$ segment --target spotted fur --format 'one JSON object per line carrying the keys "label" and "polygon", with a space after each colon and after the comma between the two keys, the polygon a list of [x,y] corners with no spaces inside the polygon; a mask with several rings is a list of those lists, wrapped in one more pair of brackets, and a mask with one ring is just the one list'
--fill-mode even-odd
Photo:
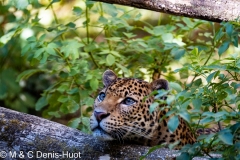
{"label": "spotted fur", "polygon": [[166,118],[161,121],[159,120],[166,114],[167,110],[160,111],[156,109],[154,112],[150,113],[149,109],[154,100],[153,97],[149,97],[148,99],[144,100],[152,91],[162,89],[168,89],[168,81],[161,79],[157,80],[151,83],[137,79],[129,78],[117,78],[113,71],[108,70],[103,73],[103,80],[104,88],[100,92],[94,103],[94,110],[90,120],[90,125],[94,136],[103,140],[108,140],[131,141],[139,144],[151,146],[164,143],[170,144],[171,143],[178,142],[178,148],[189,143],[191,144],[195,142],[194,136],[191,132],[185,121],[179,117],[179,125],[175,132],[171,133],[168,129],[167,124],[168,118]]}

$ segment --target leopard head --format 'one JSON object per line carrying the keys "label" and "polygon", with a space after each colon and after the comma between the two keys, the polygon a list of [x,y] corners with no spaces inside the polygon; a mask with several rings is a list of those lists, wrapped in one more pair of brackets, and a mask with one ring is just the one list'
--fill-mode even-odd
{"label": "leopard head", "polygon": [[118,78],[114,72],[110,70],[104,72],[102,79],[103,79],[104,88],[101,90],[94,103],[94,110],[90,119],[90,126],[94,136],[100,139],[105,140],[129,140],[138,141],[151,140],[156,132],[158,125],[159,118],[156,111],[150,113],[149,109],[151,104],[153,101],[153,97],[148,97],[151,92],[155,90],[163,89],[168,90],[168,81],[161,79],[157,80],[150,83],[142,80],[130,78]]}

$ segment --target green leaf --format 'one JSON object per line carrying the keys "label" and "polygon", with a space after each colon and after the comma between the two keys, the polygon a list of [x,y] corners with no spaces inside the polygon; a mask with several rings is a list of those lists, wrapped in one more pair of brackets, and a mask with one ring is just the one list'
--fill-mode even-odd
{"label": "green leaf", "polygon": [[136,35],[132,33],[123,32],[123,33],[126,37],[130,39],[131,38],[135,37]]}
{"label": "green leaf", "polygon": [[194,99],[192,101],[194,109],[200,110],[202,105],[202,100],[198,98]]}
{"label": "green leaf", "polygon": [[159,105],[159,103],[157,102],[155,102],[151,104],[150,107],[150,113],[154,113],[152,112],[155,111],[156,107],[160,106]]}
{"label": "green leaf", "polygon": [[69,100],[68,96],[64,95],[62,95],[56,100],[59,102],[64,103],[68,101]]}
{"label": "green leaf", "polygon": [[68,122],[68,126],[73,128],[77,128],[78,127],[80,122],[81,122],[81,118],[75,118],[73,119]]}
{"label": "green leaf", "polygon": [[222,37],[224,35],[223,28],[220,28],[218,32],[216,33],[215,38],[216,41],[219,41]]}
{"label": "green leaf", "polygon": [[64,46],[62,46],[61,51],[62,52],[64,53],[64,57],[66,58],[69,57],[73,57],[71,58],[75,59],[79,58],[79,48],[84,46],[84,44],[79,42],[76,40],[69,40],[65,42],[64,41]]}
{"label": "green leaf", "polygon": [[62,84],[57,88],[57,92],[58,91],[62,94],[71,87],[70,86],[69,84]]}
{"label": "green leaf", "polygon": [[177,83],[173,82],[169,82],[169,84],[170,88],[171,88],[177,91],[178,93],[182,91],[183,90],[181,86]]}
{"label": "green leaf", "polygon": [[69,23],[65,25],[68,27],[73,28],[77,27],[76,26],[76,24],[72,22]]}
{"label": "green leaf", "polygon": [[226,68],[226,65],[219,65],[211,64],[213,65],[205,66],[206,69],[215,69],[222,70],[226,70],[227,66]]}
{"label": "green leaf", "polygon": [[183,109],[187,109],[187,108],[191,101],[190,100],[189,98],[188,100],[185,100],[181,105],[182,110]]}
{"label": "green leaf", "polygon": [[189,113],[185,111],[181,111],[179,114],[182,118],[188,122],[190,122],[191,119]]}
{"label": "green leaf", "polygon": [[[76,103],[73,99],[71,102],[70,100],[70,104],[68,106],[69,113],[74,113],[80,108],[78,103]],[[89,124],[89,123],[88,122],[88,124]]]}
{"label": "green leaf", "polygon": [[54,112],[48,112],[48,115],[53,116],[57,118],[60,118],[61,116],[58,111]]}
{"label": "green leaf", "polygon": [[44,41],[46,37],[46,34],[42,34],[40,38],[39,39],[40,42]]}
{"label": "green leaf", "polygon": [[168,95],[167,98],[166,102],[168,105],[172,105],[170,104],[175,100],[175,96],[173,95]]}
{"label": "green leaf", "polygon": [[221,130],[218,134],[218,138],[226,144],[231,145],[233,145],[233,136],[230,130],[228,129],[223,129],[225,130]]}
{"label": "green leaf", "polygon": [[20,80],[24,80],[27,79],[34,74],[41,72],[47,72],[47,70],[37,69],[31,69],[27,70],[18,75],[18,76],[16,80],[18,83]]}
{"label": "green leaf", "polygon": [[91,9],[93,6],[95,2],[87,0],[85,3],[87,7],[87,8]]}
{"label": "green leaf", "polygon": [[153,31],[155,36],[159,36],[165,33],[165,28],[164,27],[166,26],[157,26],[153,28]]}
{"label": "green leaf", "polygon": [[90,122],[90,118],[88,117],[82,117],[82,124],[86,126],[89,126]]}
{"label": "green leaf", "polygon": [[121,57],[122,56],[118,53],[120,52],[115,51],[111,51],[108,53],[110,53],[115,56],[117,57]]}
{"label": "green leaf", "polygon": [[98,22],[105,24],[109,23],[108,22],[108,19],[102,16],[100,16],[98,20]]}
{"label": "green leaf", "polygon": [[191,52],[191,54],[195,55],[193,56],[198,56],[199,55],[199,51],[198,48],[194,48]]}
{"label": "green leaf", "polygon": [[240,122],[237,122],[237,123],[231,126],[230,128],[234,134],[236,132],[240,129]]}
{"label": "green leaf", "polygon": [[47,59],[49,56],[45,51],[43,54],[43,56],[40,62],[42,64],[46,63]]}
{"label": "green leaf", "polygon": [[205,135],[201,135],[197,137],[197,139],[198,141],[203,140],[207,142],[209,142],[209,140],[211,140],[215,134],[214,132],[213,134]]}
{"label": "green leaf", "polygon": [[149,33],[153,35],[155,34],[153,30],[151,28],[144,26],[144,30]]}
{"label": "green leaf", "polygon": [[165,144],[160,144],[162,145],[158,145],[150,148],[146,154],[140,157],[140,160],[144,160],[149,154],[158,149],[164,147]]}
{"label": "green leaf", "polygon": [[233,32],[233,25],[229,23],[226,25],[226,32],[231,38],[231,36]]}
{"label": "green leaf", "polygon": [[53,43],[49,43],[47,46],[46,48],[45,46],[45,51],[51,55],[57,56],[55,55],[57,55],[55,50],[53,49],[59,47],[57,45]]}
{"label": "green leaf", "polygon": [[[10,92],[10,95],[14,96],[15,94],[17,95],[21,93],[21,86],[20,88],[19,83],[17,83],[15,79],[17,74],[16,70],[15,70],[12,68],[6,68],[5,70],[3,67],[0,73],[0,86],[5,85],[6,85],[8,92],[9,94]],[[11,102],[10,100],[9,104]]]}
{"label": "green leaf", "polygon": [[93,90],[97,90],[98,88],[99,83],[97,79],[95,78],[94,78],[90,80],[90,86],[92,89]]}
{"label": "green leaf", "polygon": [[229,114],[225,111],[222,111],[218,112],[213,115],[215,118],[220,118],[225,116],[223,115],[227,115]]}
{"label": "green leaf", "polygon": [[238,35],[234,35],[232,38],[232,42],[235,47],[238,47]]}
{"label": "green leaf", "polygon": [[118,13],[117,8],[112,4],[102,3],[104,10],[105,14],[106,12],[107,14],[113,16],[111,17],[116,17]]}
{"label": "green leaf", "polygon": [[[24,56],[27,53],[27,51],[29,51],[29,50],[31,46],[29,44],[26,45],[22,48],[21,56]],[[0,47],[1,47],[1,44],[0,44]],[[0,42],[1,43],[1,42]]]}
{"label": "green leaf", "polygon": [[35,36],[30,36],[32,37],[27,38],[27,41],[32,42],[36,42],[37,40]]}
{"label": "green leaf", "polygon": [[74,15],[79,16],[82,14],[82,9],[79,7],[74,6],[73,11]]}
{"label": "green leaf", "polygon": [[228,93],[224,91],[221,91],[219,95],[218,93],[218,99],[221,100],[225,99],[228,95]]}
{"label": "green leaf", "polygon": [[108,56],[107,54],[106,60],[106,64],[109,66],[113,65],[115,62],[115,57],[113,55],[109,54]]}
{"label": "green leaf", "polygon": [[[174,38],[172,33],[164,33],[162,36],[162,41],[163,39],[164,43],[172,43]],[[175,46],[174,44],[173,46]]]}
{"label": "green leaf", "polygon": [[200,78],[196,80],[192,83],[196,86],[200,86],[202,83],[202,79]]}
{"label": "green leaf", "polygon": [[61,107],[60,105],[60,111],[65,114],[71,113],[75,113],[79,108],[79,104],[75,102],[75,101],[70,98],[69,97],[69,101],[65,103],[62,103]]}
{"label": "green leaf", "polygon": [[177,115],[173,116],[169,119],[167,124],[168,128],[170,131],[171,132],[173,133],[177,128],[179,124],[179,120]]}
{"label": "green leaf", "polygon": [[8,94],[7,89],[8,91],[6,84],[3,82],[2,81],[0,77],[0,85],[1,83],[0,88],[0,100],[2,100],[7,97]]}
{"label": "green leaf", "polygon": [[200,124],[204,124],[203,125],[208,123],[214,121],[214,118],[212,117],[206,117],[200,120]]}
{"label": "green leaf", "polygon": [[79,92],[79,88],[74,88],[68,91],[66,92],[71,95],[72,94],[78,93]]}
{"label": "green leaf", "polygon": [[189,154],[190,153],[184,152],[183,152],[179,155],[181,156],[176,157],[176,160],[191,160],[191,158]]}
{"label": "green leaf", "polygon": [[61,104],[59,111],[60,109],[60,113],[61,112],[64,114],[68,114],[69,112],[68,107],[69,103],[62,103],[62,106]]}
{"label": "green leaf", "polygon": [[[189,70],[187,69],[183,69],[179,71],[180,77],[180,79],[185,79],[189,77]],[[175,70],[175,72],[176,72],[176,71]]]}
{"label": "green leaf", "polygon": [[48,105],[48,101],[47,101],[46,97],[42,97],[39,99],[38,100],[36,103],[35,108],[38,112],[39,111],[44,107],[47,105]]}
{"label": "green leaf", "polygon": [[4,35],[0,38],[0,47],[4,46],[10,39],[11,41],[11,39],[15,33],[15,31],[12,31]]}
{"label": "green leaf", "polygon": [[130,75],[131,75],[131,73],[127,68],[120,64],[116,63],[117,67],[119,67],[125,74]]}
{"label": "green leaf", "polygon": [[87,52],[91,52],[97,49],[98,49],[98,47],[96,43],[91,43],[84,46],[84,51]]}
{"label": "green leaf", "polygon": [[182,56],[183,58],[183,56],[185,53],[186,52],[185,49],[173,48],[170,53],[173,57],[175,60],[179,60]]}
{"label": "green leaf", "polygon": [[218,53],[220,57],[229,47],[230,43],[231,42],[227,41],[223,43],[219,48]]}
{"label": "green leaf", "polygon": [[92,106],[94,103],[94,99],[90,97],[88,97],[84,100],[84,104],[88,106]]}
{"label": "green leaf", "polygon": [[139,13],[135,16],[134,17],[134,21],[140,21],[140,20],[142,16],[142,15],[143,14]]}
{"label": "green leaf", "polygon": [[156,94],[155,99],[157,99],[161,97],[166,96],[169,92],[165,90],[157,90],[156,93],[157,91],[157,96]]}
{"label": "green leaf", "polygon": [[206,79],[209,84],[213,78],[214,77],[218,76],[215,74],[219,73],[217,74],[221,73],[218,71],[214,71],[216,72],[211,73]]}
{"label": "green leaf", "polygon": [[47,5],[46,10],[54,3],[62,1],[60,0],[52,0],[48,6]]}
{"label": "green leaf", "polygon": [[44,48],[41,48],[37,50],[34,54],[34,58],[38,58],[45,50]]}
{"label": "green leaf", "polygon": [[19,10],[26,9],[29,4],[28,0],[14,0],[13,3],[14,1],[15,5]]}

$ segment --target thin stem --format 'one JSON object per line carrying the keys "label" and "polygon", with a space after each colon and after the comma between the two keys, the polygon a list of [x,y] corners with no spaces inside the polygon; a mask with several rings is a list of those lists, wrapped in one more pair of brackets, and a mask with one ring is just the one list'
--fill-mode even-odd
{"label": "thin stem", "polygon": [[[210,52],[208,53],[210,53],[207,59],[204,63],[204,67],[206,65],[212,56],[214,51],[215,46],[214,39],[212,42],[212,46]],[[193,80],[192,78],[191,85],[192,83],[197,77],[198,75],[199,77],[199,73],[195,73]],[[213,25],[213,34],[215,34],[215,29]]]}
{"label": "thin stem", "polygon": [[205,65],[206,65],[212,56],[213,52],[214,49],[212,48],[210,52],[210,54],[204,64]]}
{"label": "thin stem", "polygon": [[[90,38],[89,29],[89,9],[90,8],[86,7],[86,13],[85,14],[86,18],[85,16],[86,20],[86,28],[87,40],[87,44],[90,44],[90,40],[89,36]],[[94,58],[91,52],[88,52],[89,55],[96,67],[99,68],[99,67]]]}
{"label": "thin stem", "polygon": [[65,60],[69,68],[73,67],[72,66],[70,62],[69,63],[68,58],[64,58],[64,56],[59,50],[55,48],[55,50],[59,55],[61,58]]}
{"label": "thin stem", "polygon": [[232,110],[232,111],[237,112],[236,110],[233,110],[235,109],[231,107],[225,99],[224,101],[226,106]]}
{"label": "thin stem", "polygon": [[129,13],[135,10],[136,9],[133,9],[128,11],[123,13],[119,18],[120,18],[127,14],[128,13]]}
{"label": "thin stem", "polygon": [[87,42],[89,45],[89,10],[87,6],[86,8],[86,13],[85,14],[86,18],[85,16],[86,20],[86,30],[87,38]]}
{"label": "thin stem", "polygon": [[103,12],[104,14],[103,9],[102,4],[103,3],[99,2],[100,10],[100,16],[103,16]]}
{"label": "thin stem", "polygon": [[81,93],[80,91],[79,93],[79,102],[80,108],[79,113],[80,111],[81,123],[82,121],[83,115],[82,108],[84,108],[80,106],[82,106]]}
{"label": "thin stem", "polygon": [[202,116],[200,113],[200,117],[197,124],[196,128],[193,132],[195,135],[196,137],[196,133],[200,123]]}
{"label": "thin stem", "polygon": [[159,13],[159,14],[158,27],[161,23],[162,15],[161,17],[162,13]]}
{"label": "thin stem", "polygon": [[[53,8],[52,3],[51,6],[50,6],[54,16],[54,21],[55,19],[56,24],[59,24],[59,22],[55,12]],[[60,36],[62,41],[63,40],[65,39],[62,33]]]}
{"label": "thin stem", "polygon": [[108,39],[110,36],[109,37],[110,33],[109,35],[108,30],[105,30],[105,37],[107,38],[107,42],[110,52],[112,49],[112,48],[110,40]]}

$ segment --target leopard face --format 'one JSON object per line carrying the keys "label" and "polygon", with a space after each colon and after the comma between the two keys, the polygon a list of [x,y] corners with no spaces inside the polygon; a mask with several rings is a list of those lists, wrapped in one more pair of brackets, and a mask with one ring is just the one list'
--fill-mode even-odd
{"label": "leopard face", "polygon": [[[116,140],[123,141],[125,140],[135,142],[139,144],[152,146],[166,142],[167,143],[172,143],[178,141],[180,142],[179,145],[183,145],[189,143],[193,143],[194,139],[184,121],[180,118],[180,124],[177,129],[174,133],[170,133],[167,127],[167,118],[160,122],[160,118],[166,114],[166,110],[162,111],[156,110],[151,113],[149,109],[153,101],[153,97],[149,97],[150,93],[155,90],[163,89],[168,90],[168,81],[161,79],[157,80],[151,83],[137,79],[129,78],[118,78],[112,70],[106,70],[103,75],[103,80],[104,88],[101,90],[94,103],[94,110],[90,119],[90,126],[94,136],[100,139],[105,140]],[[190,140],[189,135],[192,137],[192,141]]]}

